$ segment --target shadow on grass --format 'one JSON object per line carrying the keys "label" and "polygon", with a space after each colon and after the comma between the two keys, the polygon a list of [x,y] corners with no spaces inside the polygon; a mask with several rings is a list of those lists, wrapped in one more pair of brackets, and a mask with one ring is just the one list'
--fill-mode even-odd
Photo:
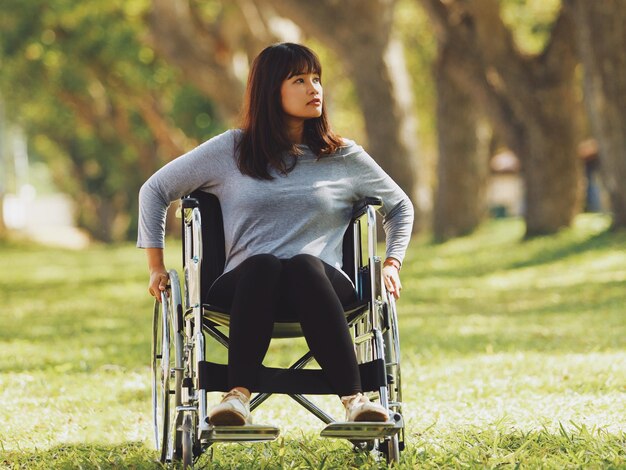
{"label": "shadow on grass", "polygon": [[[511,234],[496,241],[490,238],[483,239],[479,236],[474,236],[467,239],[465,249],[459,249],[454,245],[464,243],[463,239],[454,239],[442,245],[429,245],[425,253],[417,260],[426,263],[421,266],[407,266],[408,270],[418,276],[432,276],[447,278],[480,277],[495,272],[542,266],[584,253],[613,249],[626,245],[626,231],[613,231],[606,228],[594,233],[588,233],[581,239],[581,233],[572,229],[557,235],[534,237],[530,239],[518,239]],[[428,264],[437,258],[442,261],[434,266]],[[449,250],[449,246],[456,247]]]}
{"label": "shadow on grass", "polygon": [[607,229],[581,241],[577,241],[573,240],[569,243],[556,243],[554,236],[537,237],[522,241],[523,244],[541,243],[545,240],[549,244],[554,245],[536,251],[532,257],[522,261],[511,263],[507,268],[516,269],[530,267],[554,262],[568,257],[583,253],[596,251],[623,246],[626,242],[626,231],[620,232],[615,232]]}
{"label": "shadow on grass", "polygon": [[[428,429],[422,433],[409,432],[408,448],[402,453],[399,465],[393,465],[396,469],[467,468],[623,468],[626,461],[626,437],[625,433],[611,434],[601,429],[589,429],[584,425],[560,425],[557,431],[542,429],[524,431],[499,422],[487,426],[438,430]],[[384,461],[366,453],[355,453],[346,442],[303,436],[298,439],[281,439],[267,444],[217,444],[198,460],[197,467],[218,469],[251,468],[293,469],[298,468],[348,468],[371,469],[389,468]],[[87,468],[110,469],[150,469],[167,468],[156,461],[156,452],[142,443],[133,442],[117,445],[105,445],[63,444],[44,451],[24,452],[14,451],[6,453],[0,460],[0,464],[9,469],[64,469]]]}
{"label": "shadow on grass", "polygon": [[18,469],[76,469],[80,468],[115,469],[145,469],[166,468],[158,462],[156,452],[138,441],[115,445],[83,444],[64,444],[56,446],[44,451],[12,451],[5,453],[0,460],[0,464],[3,468]]}
{"label": "shadow on grass", "polygon": [[[299,438],[281,438],[275,441],[266,443],[219,443],[209,447],[196,463],[195,468],[230,469],[245,469],[268,468],[274,469],[333,468],[342,468],[377,469],[386,467],[385,462],[369,453],[355,453],[351,444],[345,441],[329,440],[302,434]],[[162,469],[182,468],[181,462],[166,466],[157,461],[157,452],[140,442],[133,442],[116,445],[84,444],[63,444],[44,451],[11,451],[0,457],[0,466],[12,469],[100,469]]]}
{"label": "shadow on grass", "polygon": [[445,432],[434,436],[428,433],[418,436],[414,447],[405,453],[401,468],[547,468],[551,469],[572,468],[625,468],[626,456],[626,433],[611,434],[601,429],[590,429],[585,426],[572,423],[567,425],[559,424],[559,429],[554,432],[543,429],[524,431],[507,426],[503,423],[496,423],[484,428],[472,427],[467,429],[459,428],[450,433]]}

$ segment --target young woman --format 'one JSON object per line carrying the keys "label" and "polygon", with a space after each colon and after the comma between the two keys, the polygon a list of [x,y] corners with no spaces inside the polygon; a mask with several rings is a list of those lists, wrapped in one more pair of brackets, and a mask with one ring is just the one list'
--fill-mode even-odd
{"label": "young woman", "polygon": [[353,203],[365,196],[380,196],[384,204],[382,210],[387,241],[387,254],[382,274],[387,288],[397,299],[401,290],[399,271],[410,237],[413,220],[413,208],[407,196],[360,146],[333,133],[328,123],[324,106],[320,64],[316,55],[304,45],[282,43],[266,47],[253,62],[248,82],[242,127],[218,135],[168,164],[152,176],[141,188],[138,247],[146,248],[150,273],[149,292],[158,299],[169,281],[163,258],[165,212],[170,202],[199,189],[216,195],[220,201],[224,220],[226,251],[225,273],[215,281],[208,294],[207,302],[229,308],[231,316],[228,367],[230,390],[208,415],[214,425],[242,425],[250,422],[249,399],[257,384],[258,373],[269,344],[274,320],[292,318],[299,320],[308,345],[346,409],[348,421],[387,421],[387,410],[363,396],[357,362],[343,307],[356,300],[354,287],[341,268],[343,235],[349,223]]}

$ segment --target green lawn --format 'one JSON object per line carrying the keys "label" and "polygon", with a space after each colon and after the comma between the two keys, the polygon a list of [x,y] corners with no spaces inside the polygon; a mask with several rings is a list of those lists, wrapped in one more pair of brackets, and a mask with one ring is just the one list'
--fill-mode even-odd
{"label": "green lawn", "polygon": [[[402,272],[404,289],[399,305],[407,444],[400,468],[626,468],[626,233],[607,233],[607,218],[587,215],[578,218],[574,228],[555,236],[522,242],[523,226],[519,220],[492,221],[473,236],[438,245],[415,239]],[[152,304],[146,290],[147,278],[143,253],[131,246],[95,247],[83,252],[4,243],[0,250],[0,468],[158,468],[152,441],[149,364]],[[318,438],[322,424],[286,397],[273,397],[256,412],[255,421],[275,423],[284,431],[276,443],[217,445],[199,463],[216,468],[375,468],[386,466],[369,454],[355,454],[346,442]],[[281,364],[297,354],[301,341],[294,346],[283,340],[272,346],[268,362]],[[173,242],[167,253],[171,267],[179,267],[180,247]],[[336,398],[320,400],[340,416]]]}

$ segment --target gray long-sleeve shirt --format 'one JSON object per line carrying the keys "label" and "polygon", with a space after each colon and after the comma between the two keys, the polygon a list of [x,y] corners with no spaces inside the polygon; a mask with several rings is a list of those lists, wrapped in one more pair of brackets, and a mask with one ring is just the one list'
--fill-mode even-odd
{"label": "gray long-sleeve shirt", "polygon": [[387,256],[395,258],[402,262],[410,239],[413,220],[413,207],[408,197],[362,148],[349,140],[336,153],[318,160],[307,146],[300,147],[304,154],[300,156],[294,169],[286,176],[270,170],[275,178],[271,181],[256,179],[242,174],[236,165],[236,142],[241,136],[241,130],[231,130],[213,138],[164,166],[145,182],[139,193],[139,229],[137,246],[141,248],[164,248],[165,214],[170,203],[198,189],[214,194],[219,198],[223,214],[226,249],[225,273],[252,255],[266,253],[282,258],[289,258],[302,253],[314,255],[341,270],[343,236],[350,220],[353,203],[366,196],[380,196],[383,201],[382,213],[387,246]]}

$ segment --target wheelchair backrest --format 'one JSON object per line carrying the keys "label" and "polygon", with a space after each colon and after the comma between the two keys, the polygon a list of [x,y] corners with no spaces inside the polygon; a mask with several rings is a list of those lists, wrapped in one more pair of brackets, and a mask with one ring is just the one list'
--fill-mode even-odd
{"label": "wheelchair backrest", "polygon": [[[223,220],[221,208],[218,198],[214,195],[197,189],[188,196],[197,200],[199,204],[202,226],[202,247],[203,253],[201,271],[201,288],[202,298],[204,298],[213,282],[223,273],[225,265],[225,246]],[[349,267],[354,266],[354,231],[348,226],[343,239],[343,267]],[[354,283],[353,269],[344,269],[351,278]],[[183,224],[183,244],[185,242],[184,223]],[[183,254],[186,253],[183,247]],[[183,265],[185,260],[183,255]]]}

